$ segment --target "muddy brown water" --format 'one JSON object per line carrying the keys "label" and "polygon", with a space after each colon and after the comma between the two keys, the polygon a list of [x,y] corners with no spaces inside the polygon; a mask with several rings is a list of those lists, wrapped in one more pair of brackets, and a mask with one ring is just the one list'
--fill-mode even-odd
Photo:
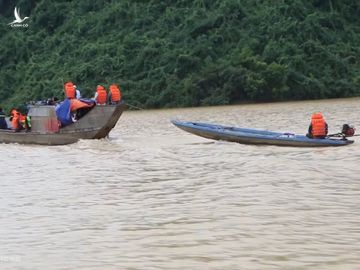
{"label": "muddy brown water", "polygon": [[338,132],[343,123],[351,123],[360,128],[359,109],[360,99],[348,99],[181,109],[138,111],[126,111],[107,140],[85,140],[68,146],[26,146],[14,144],[0,144],[1,187],[0,192],[0,269],[219,269],[360,269],[360,138],[351,146],[328,148],[303,148],[243,145],[209,140],[186,133],[170,124],[172,118],[305,134],[307,129],[311,112],[323,111],[332,133]]}

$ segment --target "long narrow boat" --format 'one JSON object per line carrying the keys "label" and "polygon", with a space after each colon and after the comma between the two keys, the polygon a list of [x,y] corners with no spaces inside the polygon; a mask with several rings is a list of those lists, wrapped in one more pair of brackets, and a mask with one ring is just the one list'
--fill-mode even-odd
{"label": "long narrow boat", "polygon": [[40,105],[30,107],[28,115],[31,116],[31,121],[32,127],[30,132],[21,131],[16,133],[12,130],[0,130],[0,143],[38,144],[43,145],[64,145],[74,143],[81,139],[100,139],[106,137],[116,124],[126,107],[125,103],[121,103],[116,105],[95,105],[90,111],[77,121],[69,125],[62,128],[59,128],[54,106],[48,106]]}
{"label": "long narrow boat", "polygon": [[188,122],[173,120],[172,123],[179,128],[190,133],[206,138],[216,140],[220,140],[240,143],[245,144],[254,144],[286,146],[305,147],[343,146],[354,143],[354,141],[345,139],[326,138],[324,139],[315,139],[309,138],[303,135],[298,135],[290,133],[285,133],[262,130],[243,128],[225,126],[206,123]]}

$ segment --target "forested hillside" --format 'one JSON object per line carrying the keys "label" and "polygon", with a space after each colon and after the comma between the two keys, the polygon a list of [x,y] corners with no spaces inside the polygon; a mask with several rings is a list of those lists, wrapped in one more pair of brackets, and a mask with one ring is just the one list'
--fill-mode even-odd
{"label": "forested hillside", "polygon": [[[360,0],[134,0],[79,0],[75,1],[53,0],[24,0],[10,1],[0,0],[0,104],[6,108],[33,99],[44,99],[55,95],[63,99],[62,82],[73,80],[81,89],[84,96],[92,96],[97,84],[119,83],[128,102],[137,106],[149,108],[229,104],[247,101],[272,101],[344,97],[360,95]],[[13,27],[7,24],[14,20],[14,6],[20,8],[21,17],[29,16],[27,28]]]}

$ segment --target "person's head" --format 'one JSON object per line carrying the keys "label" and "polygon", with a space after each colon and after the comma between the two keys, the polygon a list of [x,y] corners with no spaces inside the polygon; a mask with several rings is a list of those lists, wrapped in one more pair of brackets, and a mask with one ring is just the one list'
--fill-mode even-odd
{"label": "person's head", "polygon": [[15,114],[17,112],[16,107],[15,109],[14,107],[10,109],[10,115]]}

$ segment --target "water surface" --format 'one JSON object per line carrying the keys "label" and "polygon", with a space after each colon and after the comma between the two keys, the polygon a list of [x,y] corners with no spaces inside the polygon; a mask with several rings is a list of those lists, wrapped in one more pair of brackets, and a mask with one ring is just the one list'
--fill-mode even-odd
{"label": "water surface", "polygon": [[84,140],[72,145],[47,147],[0,144],[0,168],[2,172],[0,195],[0,269],[211,269],[360,269],[360,141],[350,146],[334,148],[303,148],[243,145],[224,142],[215,142],[189,134],[173,126],[169,120],[173,118],[304,134],[307,130],[311,112],[323,111],[332,133],[338,132],[344,122],[359,126],[359,98],[338,100],[247,105],[167,110],[126,111],[107,140]]}

